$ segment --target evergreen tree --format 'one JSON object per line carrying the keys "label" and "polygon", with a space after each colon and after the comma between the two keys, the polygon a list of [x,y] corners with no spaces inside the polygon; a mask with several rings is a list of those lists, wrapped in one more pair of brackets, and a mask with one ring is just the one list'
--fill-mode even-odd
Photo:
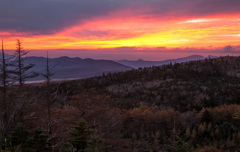
{"label": "evergreen tree", "polygon": [[43,133],[42,129],[35,129],[33,135],[33,137],[29,138],[27,141],[27,149],[32,152],[45,152],[49,151],[48,146],[48,141],[47,143],[48,136],[43,134]]}
{"label": "evergreen tree", "polygon": [[5,146],[4,149],[10,149],[12,151],[16,151],[14,150],[18,148],[24,149],[24,146],[25,148],[27,142],[26,142],[30,134],[31,133],[27,130],[25,128],[23,124],[18,124],[9,134],[4,142],[4,144],[1,144]]}
{"label": "evergreen tree", "polygon": [[85,120],[83,119],[81,119],[79,123],[75,126],[73,128],[70,132],[70,139],[68,140],[71,146],[76,149],[77,152],[80,151],[85,152],[83,151],[87,151],[88,146],[89,148],[89,144],[91,141],[91,136],[94,132],[94,130],[91,130],[88,126]]}
{"label": "evergreen tree", "polygon": [[2,141],[1,144],[2,149],[13,151],[32,152],[47,152],[49,151],[48,146],[48,141],[47,143],[48,136],[43,134],[42,130],[40,129],[35,129],[33,133],[26,129],[24,125],[22,124],[18,124],[9,134],[6,139],[7,140]]}
{"label": "evergreen tree", "polygon": [[170,151],[173,152],[189,152],[189,145],[183,141],[180,137],[177,136],[176,139],[177,137],[177,141],[170,147]]}
{"label": "evergreen tree", "polygon": [[204,123],[204,122],[209,123],[213,121],[213,119],[209,111],[207,110],[205,110],[202,114],[201,118],[201,122]]}

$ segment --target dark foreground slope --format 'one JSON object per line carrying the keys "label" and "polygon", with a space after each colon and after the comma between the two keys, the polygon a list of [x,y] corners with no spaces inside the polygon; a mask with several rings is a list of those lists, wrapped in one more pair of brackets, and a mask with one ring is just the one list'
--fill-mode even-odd
{"label": "dark foreground slope", "polygon": [[[130,152],[134,151],[143,152],[148,152],[152,151],[157,152],[163,151],[172,152],[187,152],[191,151],[202,152],[206,152],[239,151],[240,135],[240,82],[239,78],[240,66],[240,57],[219,57],[221,58],[199,60],[190,62],[165,65],[157,67],[136,69],[124,72],[110,74],[99,77],[70,81],[53,83],[53,88],[51,92],[54,96],[54,101],[51,106],[52,122],[52,136],[50,141],[52,151],[63,151],[67,147],[69,152],[74,151],[72,145],[68,142],[71,136],[69,132],[74,125],[81,119],[85,119],[91,129],[96,131],[87,137],[89,144],[85,150],[92,151],[103,151]],[[30,129],[35,128],[42,128],[45,135],[47,134],[48,119],[47,118],[46,97],[43,95],[46,88],[45,84],[32,84],[25,87],[25,95],[35,100],[26,106],[21,114],[25,118],[23,123]],[[8,137],[6,141],[12,139]]]}

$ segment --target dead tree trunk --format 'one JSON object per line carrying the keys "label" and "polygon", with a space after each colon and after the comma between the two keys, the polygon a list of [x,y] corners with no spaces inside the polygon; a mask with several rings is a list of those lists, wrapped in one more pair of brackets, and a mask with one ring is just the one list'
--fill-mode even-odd
{"label": "dead tree trunk", "polygon": [[15,75],[14,79],[19,83],[19,86],[20,90],[21,90],[24,83],[27,79],[36,77],[37,75],[38,77],[38,73],[30,70],[36,65],[32,64],[26,65],[24,64],[25,56],[26,54],[27,56],[28,51],[24,51],[22,46],[22,42],[21,41],[17,39],[17,44],[16,42],[17,48],[17,49],[14,54],[15,58],[15,64],[14,66],[16,67],[13,73]]}
{"label": "dead tree trunk", "polygon": [[48,121],[47,128],[48,136],[51,137],[52,131],[52,125],[51,110],[51,106],[53,101],[51,97],[51,85],[50,80],[51,82],[51,76],[55,75],[52,72],[51,74],[51,70],[55,67],[51,67],[49,64],[48,52],[47,54],[46,63],[45,74],[42,74],[42,76],[46,78],[46,93],[45,98],[46,96],[47,107]]}

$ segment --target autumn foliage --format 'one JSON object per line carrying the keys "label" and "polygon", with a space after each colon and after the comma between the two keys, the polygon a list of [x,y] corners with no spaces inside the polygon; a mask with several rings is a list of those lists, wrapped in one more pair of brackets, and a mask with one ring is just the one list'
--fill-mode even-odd
{"label": "autumn foliage", "polygon": [[[231,151],[239,151],[240,137],[240,113],[239,115],[240,103],[239,99],[240,95],[239,83],[240,57],[220,57],[220,58],[165,65],[159,67],[143,68],[133,70],[125,72],[107,74],[100,77],[71,81],[53,82],[33,84],[24,84],[21,93],[18,92],[19,88],[13,85],[9,85],[6,96],[7,102],[7,119],[11,120],[10,126],[4,132],[1,126],[1,150],[8,151],[26,150],[33,151],[77,151],[87,151],[146,152],[152,152],[165,151],[170,152],[179,151],[186,152],[191,151],[208,152]],[[28,145],[35,145],[35,148],[29,149]]]}

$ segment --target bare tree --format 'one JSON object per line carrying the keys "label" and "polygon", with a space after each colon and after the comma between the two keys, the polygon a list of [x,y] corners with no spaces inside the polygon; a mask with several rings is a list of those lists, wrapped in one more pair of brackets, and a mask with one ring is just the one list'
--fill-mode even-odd
{"label": "bare tree", "polygon": [[9,82],[10,78],[10,70],[7,68],[11,65],[9,61],[9,57],[8,59],[5,58],[5,54],[3,44],[3,38],[2,41],[2,50],[1,55],[2,53],[0,64],[0,80],[2,88],[1,90],[2,94],[2,100],[0,107],[1,107],[0,112],[0,117],[1,129],[2,131],[7,122],[7,86]]}
{"label": "bare tree", "polygon": [[7,80],[7,74],[6,70],[7,66],[5,58],[5,55],[3,45],[3,38],[2,41],[2,53],[1,68],[1,76],[0,74],[1,78],[1,82],[3,86],[3,92],[2,90],[3,94],[3,104],[5,107],[5,104],[4,104],[6,101],[6,94]]}
{"label": "bare tree", "polygon": [[52,89],[51,85],[50,80],[51,82],[51,76],[55,75],[52,72],[51,74],[51,70],[55,67],[54,66],[50,66],[49,63],[48,53],[47,51],[46,65],[45,69],[45,73],[41,75],[46,78],[46,93],[45,95],[47,104],[48,118],[48,126],[47,124],[48,129],[48,133],[49,137],[51,136],[52,132],[52,126],[51,111],[51,106],[53,102],[53,100],[51,96],[51,87]]}
{"label": "bare tree", "polygon": [[[0,134],[0,141],[5,137],[8,132],[16,123],[31,119],[33,118],[34,114],[35,113],[28,114],[30,115],[25,115],[24,117],[21,115],[23,110],[24,110],[25,105],[30,105],[34,99],[35,98],[28,99],[30,100],[25,100],[25,98],[26,94],[21,94],[21,95],[14,99],[14,101],[8,103],[7,109],[8,115],[6,120],[4,123],[2,119],[0,121],[0,129],[1,127]],[[19,118],[20,117],[22,118]]]}
{"label": "bare tree", "polygon": [[29,95],[23,92],[19,93],[16,94],[17,91],[13,88],[8,87],[8,85],[12,77],[12,74],[16,75],[16,77],[19,76],[19,80],[21,80],[20,84],[22,85],[25,79],[31,76],[27,73],[28,69],[29,69],[34,66],[25,66],[22,62],[23,60],[21,56],[26,54],[26,52],[22,51],[21,43],[19,40],[17,41],[18,47],[17,46],[18,50],[14,54],[19,53],[17,57],[19,57],[17,61],[18,61],[19,65],[17,67],[18,70],[14,69],[14,70],[10,69],[10,65],[16,67],[16,62],[11,63],[13,58],[6,58],[3,45],[3,39],[2,41],[2,53],[0,64],[0,79],[1,85],[0,83],[1,92],[3,97],[0,100],[0,141],[5,137],[10,129],[18,122],[22,122],[26,120],[32,119],[34,115],[34,112],[30,114],[23,115],[24,109],[26,105],[30,105],[31,103],[35,98],[36,97],[25,98]]}
{"label": "bare tree", "polygon": [[12,59],[8,57],[7,59],[5,56],[5,54],[3,44],[3,38],[2,40],[2,50],[1,54],[2,54],[0,62],[0,81],[2,85],[2,90],[3,96],[2,100],[3,98],[3,103],[5,103],[7,99],[6,100],[7,96],[7,87],[10,81],[11,77],[10,75],[12,71],[9,67],[13,65],[12,64],[10,60]]}
{"label": "bare tree", "polygon": [[13,73],[15,75],[14,79],[19,82],[19,86],[21,89],[23,85],[26,80],[26,79],[33,78],[39,75],[38,74],[38,73],[29,70],[35,66],[34,64],[24,65],[25,55],[28,54],[28,51],[24,51],[22,46],[22,42],[18,39],[17,40],[17,44],[16,42],[17,47],[15,48],[17,48],[14,54],[15,58],[15,64],[14,66],[16,67]]}
{"label": "bare tree", "polygon": [[46,63],[45,72],[47,72],[41,75],[46,78],[46,83],[49,88],[50,85],[51,78],[54,74],[50,71],[56,66],[50,66],[49,63],[48,51],[47,54]]}
{"label": "bare tree", "polygon": [[[7,67],[5,59],[5,55],[3,45],[3,39],[2,42],[2,52],[1,69],[0,78],[3,89],[2,87],[2,93],[3,95],[2,102],[3,100],[2,105],[3,109],[0,109],[4,112],[6,109],[6,94],[7,88],[6,90],[7,84],[7,78],[6,67]],[[4,115],[3,113],[3,117],[5,117]]]}

